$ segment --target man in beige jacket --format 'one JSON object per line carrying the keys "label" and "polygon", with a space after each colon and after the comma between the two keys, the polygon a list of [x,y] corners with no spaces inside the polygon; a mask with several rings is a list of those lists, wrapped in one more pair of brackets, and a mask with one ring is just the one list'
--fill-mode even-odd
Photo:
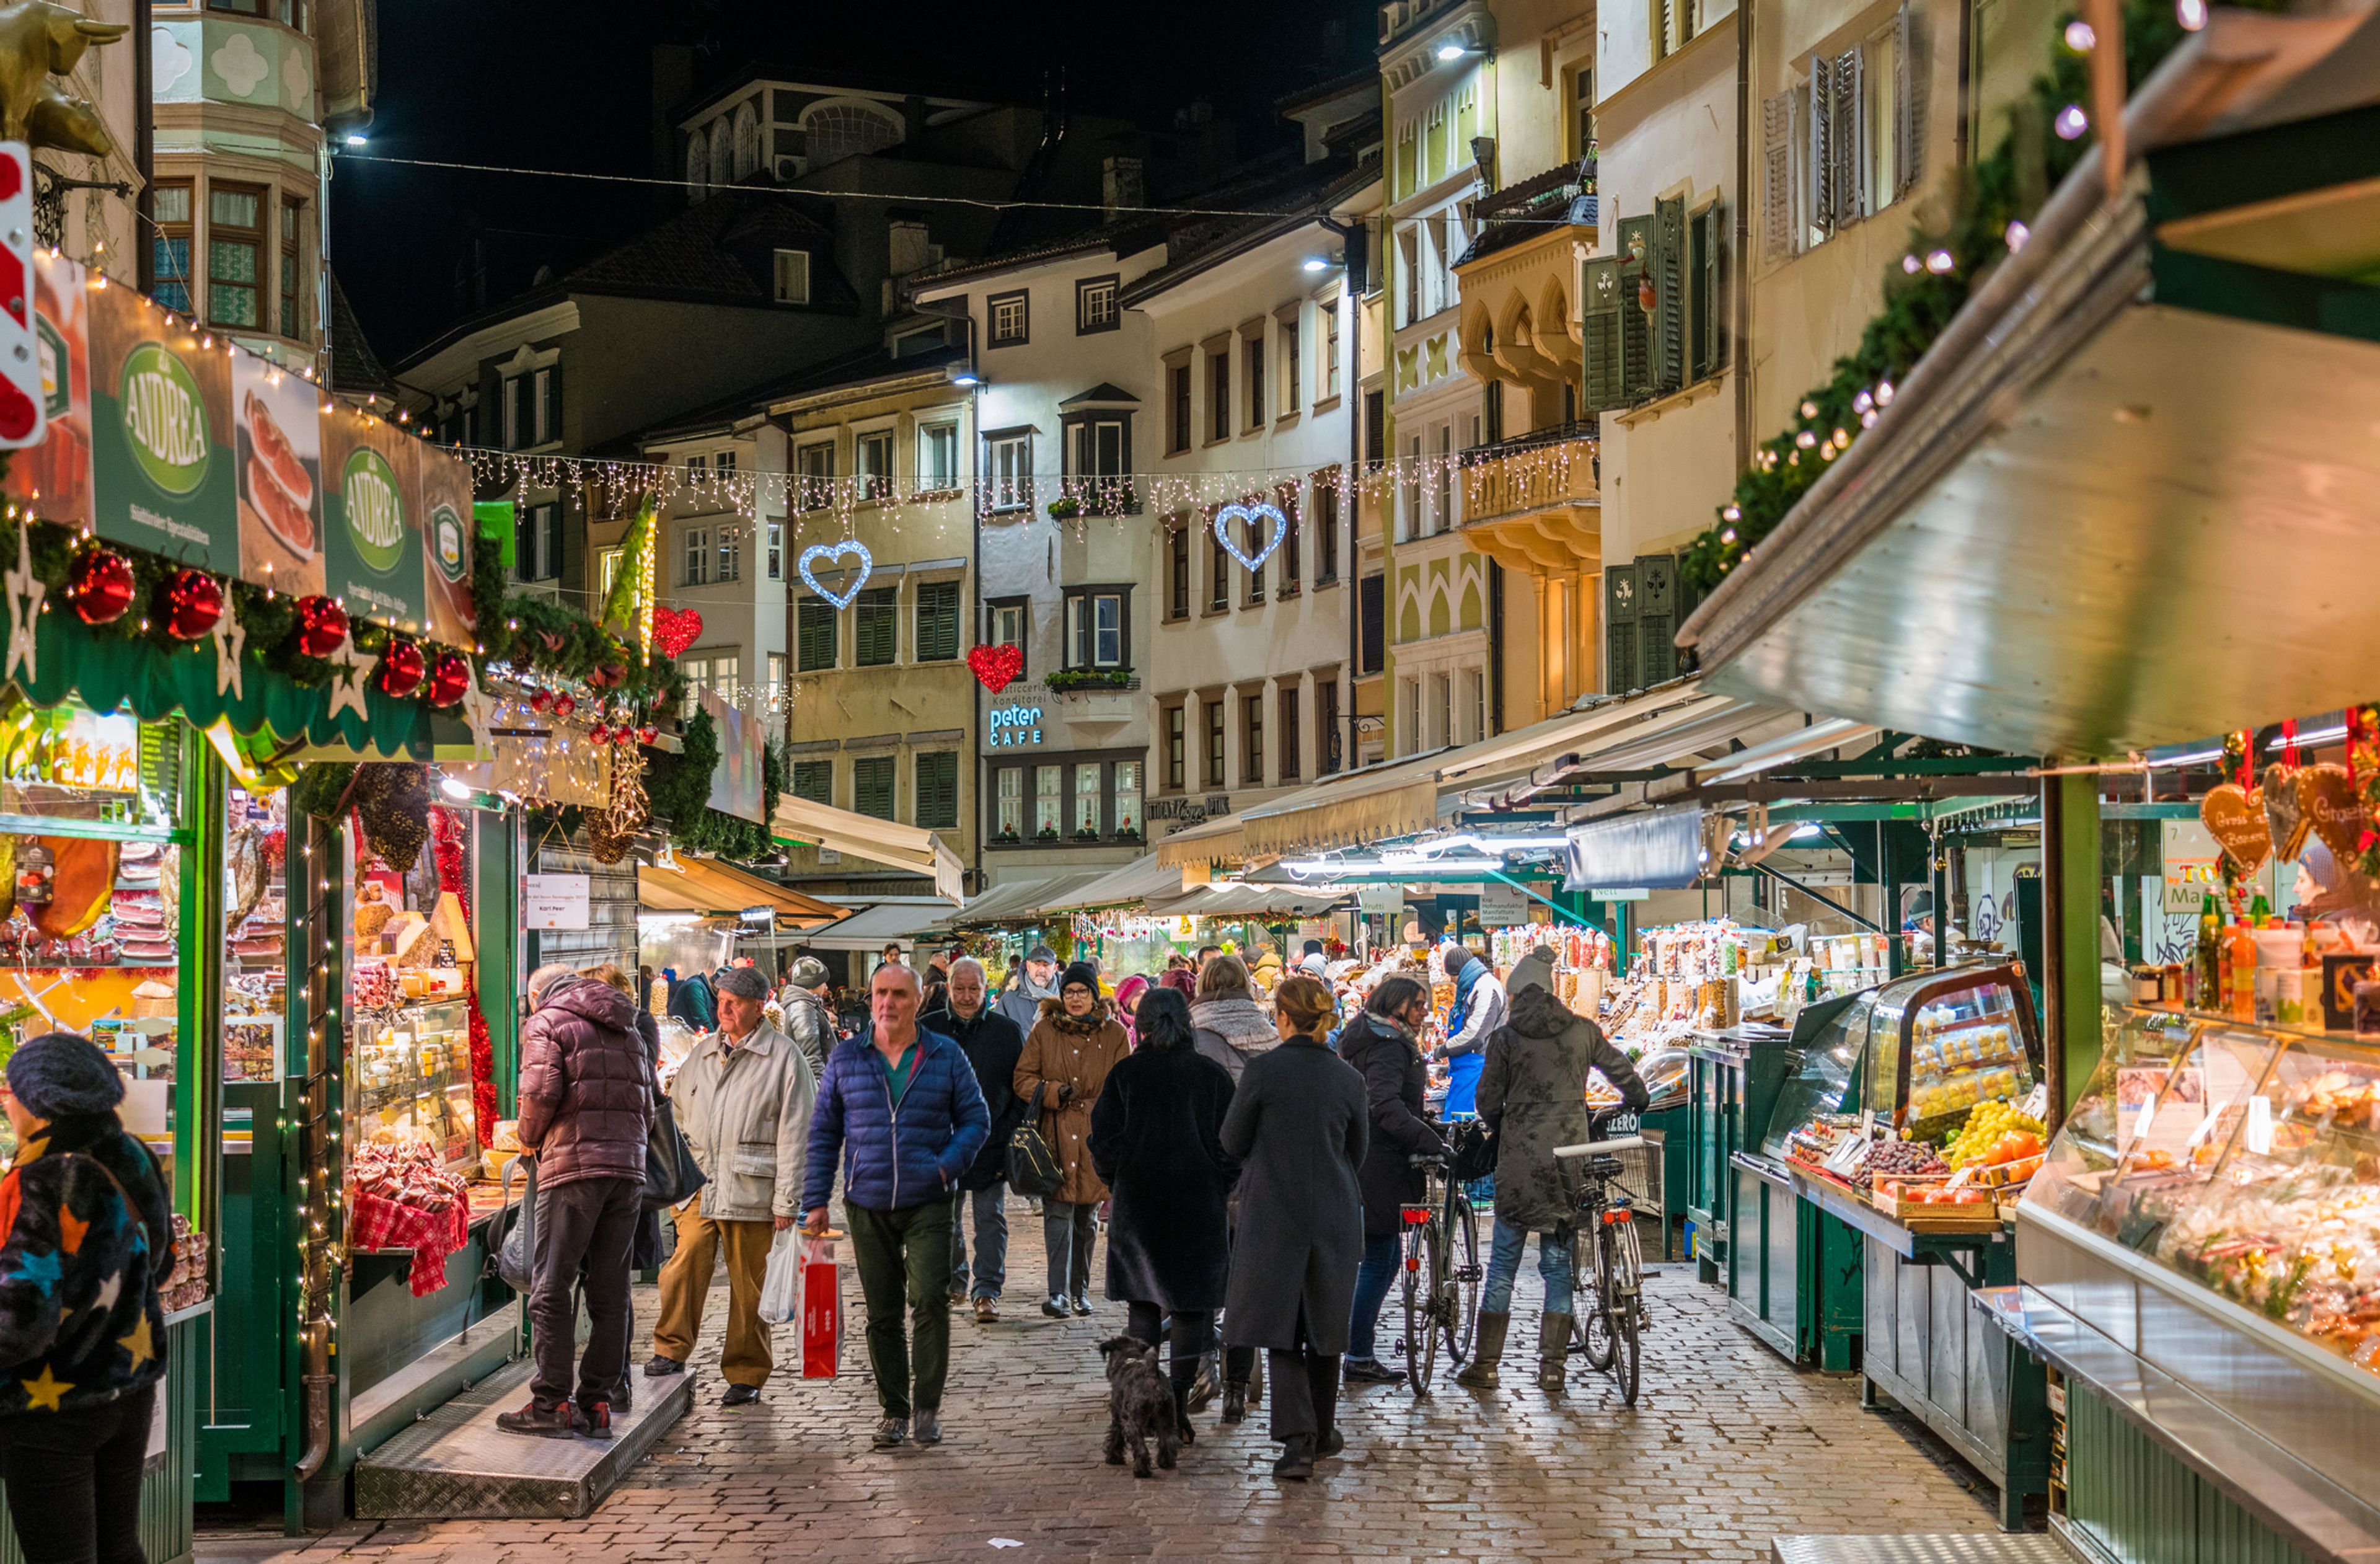
{"label": "man in beige jacket", "polygon": [[699,1043],[678,1072],[670,1092],[676,1119],[708,1182],[675,1213],[677,1246],[660,1276],[661,1309],[646,1375],[658,1377],[683,1372],[698,1338],[715,1263],[723,1249],[730,1277],[730,1314],[721,1364],[724,1407],[754,1404],[773,1365],[769,1329],[759,1318],[759,1295],[774,1232],[792,1227],[798,1215],[810,1118],[817,1089],[816,1075],[799,1046],[760,1018],[768,987],[756,969],[732,968],[718,980],[719,1029]]}

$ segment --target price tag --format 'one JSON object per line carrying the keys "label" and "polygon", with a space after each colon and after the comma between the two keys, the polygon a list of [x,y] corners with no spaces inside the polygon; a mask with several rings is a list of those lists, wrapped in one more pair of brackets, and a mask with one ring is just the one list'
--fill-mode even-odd
{"label": "price tag", "polygon": [[2151,1100],[2143,1104],[2134,1122],[2132,1137],[2135,1143],[2144,1141],[2150,1130],[2155,1113],[2155,1100]]}
{"label": "price tag", "polygon": [[2019,1105],[2019,1112],[2039,1121],[2045,1118],[2046,1108],[2046,1085],[2045,1081],[2034,1085]]}
{"label": "price tag", "polygon": [[2248,1149],[2254,1155],[2266,1156],[2271,1155],[2273,1129],[2271,1098],[2267,1096],[2257,1095],[2249,1097],[2245,1134]]}
{"label": "price tag", "polygon": [[1830,1150],[1822,1165],[1828,1170],[1846,1179],[1852,1175],[1868,1145],[1865,1139],[1845,1136]]}
{"label": "price tag", "polygon": [[1975,1170],[1973,1164],[1955,1169],[1944,1187],[1952,1191],[1967,1187]]}

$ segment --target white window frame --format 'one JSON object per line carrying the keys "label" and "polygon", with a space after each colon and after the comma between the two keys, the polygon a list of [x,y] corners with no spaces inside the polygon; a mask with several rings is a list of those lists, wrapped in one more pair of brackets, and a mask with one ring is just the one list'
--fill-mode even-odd
{"label": "white window frame", "polygon": [[1012,513],[1029,509],[1033,502],[1032,436],[1028,431],[988,438],[986,444],[989,509],[995,513]]}
{"label": "white window frame", "polygon": [[741,580],[741,548],[742,533],[740,524],[722,523],[716,530],[716,566],[714,580],[722,584],[731,584]]}
{"label": "white window frame", "polygon": [[955,418],[922,423],[918,429],[918,488],[921,492],[944,492],[959,487],[958,450],[959,426]]}
{"label": "white window frame", "polygon": [[778,249],[773,251],[772,263],[773,297],[777,303],[805,305],[811,303],[810,256],[807,250]]}
{"label": "white window frame", "polygon": [[712,530],[709,526],[686,527],[681,530],[681,556],[682,584],[690,587],[710,585],[711,565]]}
{"label": "white window frame", "polygon": [[[834,441],[830,439],[797,443],[795,450],[795,507],[803,513],[828,509],[832,503]],[[816,454],[824,452],[823,470],[813,470],[812,460]]]}
{"label": "white window frame", "polygon": [[[896,461],[894,430],[889,427],[855,432],[855,478],[857,502],[864,503],[886,501],[894,498]],[[871,457],[880,462],[880,468],[870,467]]]}
{"label": "white window frame", "polygon": [[533,445],[542,445],[556,438],[551,425],[550,397],[552,371],[552,368],[538,368],[531,372],[531,418],[534,434]]}

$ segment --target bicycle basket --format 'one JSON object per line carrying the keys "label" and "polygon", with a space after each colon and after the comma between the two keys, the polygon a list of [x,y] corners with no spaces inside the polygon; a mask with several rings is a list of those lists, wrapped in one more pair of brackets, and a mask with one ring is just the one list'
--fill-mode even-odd
{"label": "bicycle basket", "polygon": [[1465,1183],[1487,1178],[1495,1172],[1497,1158],[1498,1137],[1481,1121],[1471,1119],[1459,1121],[1451,1132],[1449,1177],[1454,1182]]}

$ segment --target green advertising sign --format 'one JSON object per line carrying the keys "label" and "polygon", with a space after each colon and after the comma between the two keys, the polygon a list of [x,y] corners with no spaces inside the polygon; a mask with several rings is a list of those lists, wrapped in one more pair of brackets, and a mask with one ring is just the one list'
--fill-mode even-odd
{"label": "green advertising sign", "polygon": [[395,472],[379,452],[362,448],[350,455],[342,476],[344,519],[358,557],[370,569],[383,574],[393,570],[402,561],[406,538],[404,504]]}
{"label": "green advertising sign", "polygon": [[349,612],[416,635],[425,630],[425,586],[415,442],[409,434],[350,411],[324,420],[326,470],[336,475],[329,487],[325,548],[328,592],[345,599]]}
{"label": "green advertising sign", "polygon": [[94,526],[102,537],[225,574],[237,572],[240,561],[232,439],[228,355],[161,331],[127,290],[89,291],[94,473]]}
{"label": "green advertising sign", "polygon": [[451,585],[462,583],[468,570],[467,534],[462,519],[452,505],[441,504],[431,510],[427,533],[430,541],[431,564],[444,581]]}
{"label": "green advertising sign", "polygon": [[117,393],[128,450],[142,473],[165,495],[182,499],[197,492],[205,483],[212,455],[205,400],[195,377],[180,359],[159,344],[153,342],[140,344],[126,359]]}

